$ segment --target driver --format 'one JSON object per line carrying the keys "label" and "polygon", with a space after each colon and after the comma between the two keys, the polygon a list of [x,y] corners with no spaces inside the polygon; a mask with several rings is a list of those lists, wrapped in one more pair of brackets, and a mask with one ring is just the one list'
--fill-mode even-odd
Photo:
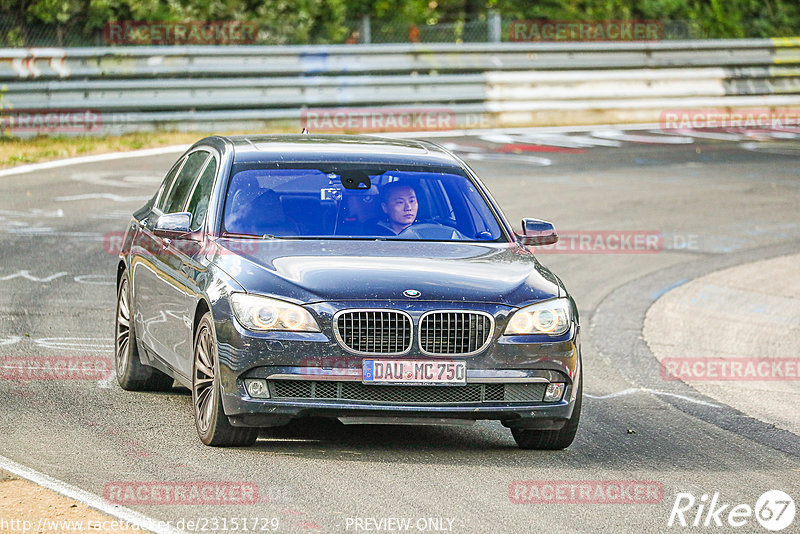
{"label": "driver", "polygon": [[411,186],[403,184],[399,182],[391,182],[383,187],[381,192],[382,200],[381,207],[383,211],[387,216],[387,220],[378,222],[377,224],[392,231],[394,234],[398,234],[416,222],[418,210],[418,206],[416,192]]}

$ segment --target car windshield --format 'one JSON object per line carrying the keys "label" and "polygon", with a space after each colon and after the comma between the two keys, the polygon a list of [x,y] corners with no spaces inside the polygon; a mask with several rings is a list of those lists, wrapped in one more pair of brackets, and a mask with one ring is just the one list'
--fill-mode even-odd
{"label": "car windshield", "polygon": [[222,228],[225,233],[254,236],[310,238],[343,238],[454,241],[499,241],[504,238],[498,219],[475,184],[457,168],[397,167],[387,168],[340,166],[313,168],[296,163],[289,168],[254,164],[233,166],[225,203]]}

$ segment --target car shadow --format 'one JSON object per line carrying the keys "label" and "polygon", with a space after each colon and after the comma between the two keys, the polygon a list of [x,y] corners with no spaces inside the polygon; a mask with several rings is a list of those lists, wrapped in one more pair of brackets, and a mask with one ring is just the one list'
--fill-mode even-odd
{"label": "car shadow", "polygon": [[[774,456],[758,444],[712,425],[698,424],[698,420],[651,395],[644,394],[605,400],[585,397],[581,422],[574,443],[566,449],[558,451],[521,450],[517,447],[509,430],[496,421],[479,421],[471,426],[377,425],[345,425],[332,418],[299,418],[284,426],[261,429],[258,441],[251,447],[234,448],[238,454],[279,455],[310,459],[321,459],[368,463],[390,463],[405,462],[430,465],[482,465],[498,467],[543,465],[584,470],[613,469],[652,471],[686,469],[699,472],[759,468],[774,469]],[[185,409],[191,409],[190,392],[181,388],[173,388],[169,394],[189,397]],[[187,439],[196,439],[193,432],[187,432]],[[719,465],[718,458],[726,458],[724,467]]]}

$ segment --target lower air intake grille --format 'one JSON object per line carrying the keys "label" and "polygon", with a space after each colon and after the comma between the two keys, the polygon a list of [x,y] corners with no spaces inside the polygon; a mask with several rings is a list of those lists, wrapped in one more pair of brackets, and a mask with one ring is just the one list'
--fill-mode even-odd
{"label": "lower air intake grille", "polygon": [[543,383],[501,384],[469,384],[462,386],[414,386],[366,385],[359,382],[345,381],[309,381],[275,380],[269,382],[272,399],[322,399],[363,402],[405,404],[442,404],[496,402],[541,402],[547,385]]}

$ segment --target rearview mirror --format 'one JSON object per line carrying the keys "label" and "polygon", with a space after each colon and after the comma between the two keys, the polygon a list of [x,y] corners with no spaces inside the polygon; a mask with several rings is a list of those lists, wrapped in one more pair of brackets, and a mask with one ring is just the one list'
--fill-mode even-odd
{"label": "rearview mirror", "polygon": [[154,228],[155,232],[165,234],[183,234],[191,232],[190,227],[192,214],[188,212],[175,212],[177,213],[164,214],[158,217]]}
{"label": "rearview mirror", "polygon": [[519,236],[524,245],[541,246],[555,244],[558,240],[558,236],[553,224],[543,220],[532,218],[522,218],[523,234]]}

